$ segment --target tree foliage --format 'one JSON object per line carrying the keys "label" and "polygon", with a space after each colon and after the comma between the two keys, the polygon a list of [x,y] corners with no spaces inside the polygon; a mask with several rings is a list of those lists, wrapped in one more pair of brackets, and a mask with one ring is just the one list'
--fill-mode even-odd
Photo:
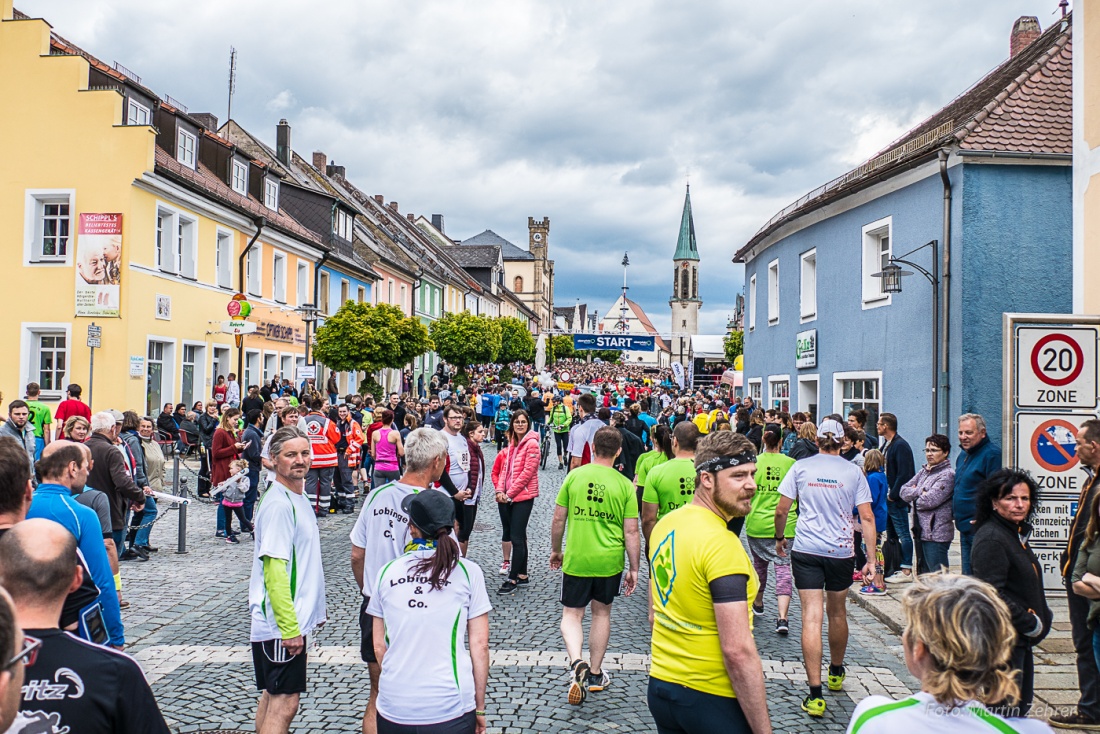
{"label": "tree foliage", "polygon": [[535,359],[536,343],[527,325],[517,317],[508,317],[501,317],[496,320],[501,329],[501,348],[497,360],[502,363],[511,363],[516,362],[531,363]]}
{"label": "tree foliage", "polygon": [[385,304],[374,305],[347,301],[315,331],[313,353],[316,359],[335,371],[344,372],[364,371],[373,372],[385,368],[400,369],[433,347],[427,330],[418,319],[405,316],[399,307]]}
{"label": "tree foliage", "polygon": [[550,364],[559,359],[574,359],[575,353],[573,346],[573,339],[571,335],[558,335],[551,337],[548,341],[548,349],[547,362]]}
{"label": "tree foliage", "polygon": [[735,359],[743,353],[743,331],[733,331],[723,339],[723,343],[726,360],[731,366]]}
{"label": "tree foliage", "polygon": [[502,337],[502,329],[497,320],[482,316],[476,316],[467,311],[460,313],[447,313],[442,318],[431,323],[429,330],[437,354],[444,360],[455,366],[460,372],[464,372],[467,365],[492,363],[497,361],[501,351]]}

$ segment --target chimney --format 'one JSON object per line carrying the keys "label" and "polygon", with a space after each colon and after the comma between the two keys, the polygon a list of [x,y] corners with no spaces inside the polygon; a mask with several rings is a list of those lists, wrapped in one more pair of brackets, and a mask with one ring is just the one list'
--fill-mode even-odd
{"label": "chimney", "polygon": [[312,154],[312,161],[314,168],[315,168],[322,173],[325,173],[327,168],[327,155],[320,151],[314,151]]}
{"label": "chimney", "polygon": [[211,132],[216,133],[218,129],[218,118],[214,114],[204,112],[202,113],[195,113],[191,115],[202,127]]}
{"label": "chimney", "polygon": [[431,218],[432,224],[433,227],[442,234],[445,234],[444,223],[444,218],[442,214],[433,214]]}
{"label": "chimney", "polygon": [[415,215],[412,213],[408,213],[407,216],[408,221],[415,223]]}
{"label": "chimney", "polygon": [[286,119],[280,119],[277,128],[277,141],[276,154],[277,158],[283,165],[289,165],[291,154],[291,129]]}
{"label": "chimney", "polygon": [[374,195],[373,198],[379,205],[384,205],[384,196],[382,195]]}
{"label": "chimney", "polygon": [[1041,35],[1041,28],[1037,17],[1033,16],[1021,16],[1014,24],[1010,38],[1010,56],[1013,57],[1032,43]]}
{"label": "chimney", "polygon": [[334,176],[345,177],[345,167],[337,165],[334,161],[324,169],[325,174],[329,176]]}
{"label": "chimney", "polygon": [[392,201],[388,203],[388,207],[394,212],[398,214],[399,210],[398,202]]}

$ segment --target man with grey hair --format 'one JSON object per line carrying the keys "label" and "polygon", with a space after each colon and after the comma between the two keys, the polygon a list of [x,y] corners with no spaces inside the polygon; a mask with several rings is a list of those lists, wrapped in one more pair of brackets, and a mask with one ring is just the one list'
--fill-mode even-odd
{"label": "man with grey hair", "polygon": [[1001,449],[989,439],[983,417],[976,414],[966,413],[958,419],[958,436],[962,453],[957,457],[954,482],[953,509],[956,526],[960,534],[961,565],[963,574],[971,574],[970,554],[974,530],[973,526],[978,488],[986,478],[1001,468]]}
{"label": "man with grey hair", "polygon": [[105,493],[110,501],[112,536],[117,553],[121,548],[128,504],[139,504],[144,507],[146,493],[136,485],[131,468],[116,444],[119,433],[118,421],[112,412],[103,411],[94,414],[90,422],[90,434],[85,444],[90,451],[93,463],[86,484]]}
{"label": "man with grey hair", "polygon": [[373,618],[365,613],[380,572],[388,563],[402,555],[411,539],[408,516],[402,508],[402,501],[406,496],[423,491],[441,491],[435,487],[447,464],[449,442],[441,432],[428,428],[421,428],[410,432],[405,443],[406,471],[399,479],[376,488],[365,502],[350,536],[352,544],[351,565],[354,577],[364,597],[360,611],[361,657],[368,665],[370,680],[370,695],[363,721],[363,733],[371,734],[377,733],[376,706],[380,666],[375,655],[373,640]]}

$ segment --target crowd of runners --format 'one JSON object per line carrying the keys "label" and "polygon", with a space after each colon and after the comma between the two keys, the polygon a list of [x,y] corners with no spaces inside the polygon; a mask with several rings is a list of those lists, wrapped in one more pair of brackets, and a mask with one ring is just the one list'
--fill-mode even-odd
{"label": "crowd of runners", "polygon": [[[470,369],[471,383],[441,373],[425,385],[427,394],[343,399],[303,386],[289,395],[277,385],[244,413],[223,391],[205,465],[211,479],[201,492],[221,498],[218,533],[236,541],[232,519],[255,539],[248,598],[258,733],[289,732],[308,682],[309,640],[328,619],[355,611],[329,608],[317,522],[332,512],[358,512],[351,537],[350,574],[362,592],[360,653],[369,670],[369,700],[361,722],[364,734],[485,732],[491,721],[489,635],[492,608],[524,593],[535,563],[560,571],[561,637],[570,662],[561,695],[570,705],[590,705],[614,682],[604,666],[615,599],[637,593],[647,596],[652,644],[647,701],[657,732],[771,732],[768,695],[756,640],[762,634],[788,635],[792,613],[800,612],[807,689],[800,707],[810,719],[825,715],[828,691],[844,690],[848,636],[846,599],[854,580],[866,594],[879,594],[887,582],[906,582],[904,656],[922,691],[897,702],[873,695],[857,707],[848,731],[1048,731],[1044,723],[1025,718],[1031,705],[1031,648],[1053,622],[1044,597],[1015,576],[1032,558],[1023,529],[1036,495],[1027,475],[985,466],[968,499],[979,522],[965,531],[964,576],[947,572],[947,549],[934,533],[919,537],[914,566],[911,534],[944,503],[941,469],[951,445],[944,436],[926,440],[927,466],[906,472],[895,416],[877,416],[878,444],[863,430],[867,415],[789,416],[709,388],[680,387],[670,374],[629,366],[567,362],[542,375],[523,369],[508,383],[497,366]],[[112,413],[98,413],[89,420],[92,442],[67,433],[44,448],[0,435],[0,683],[0,731],[28,734],[44,716],[60,723],[94,715],[99,731],[160,732],[168,730],[135,662],[109,648],[123,646],[122,630],[105,633],[87,620],[114,619],[122,592],[102,574],[108,550],[120,548],[128,510],[140,511],[150,495]],[[90,673],[126,681],[127,700],[98,701],[92,715],[70,700],[28,694],[24,680],[46,680],[78,653]],[[1074,587],[1083,597],[1100,596],[1100,541],[1095,507],[1087,508],[1071,557],[1082,551]],[[483,496],[494,499],[499,515],[501,563],[484,571],[466,556]],[[531,558],[527,526],[540,491],[554,496],[549,558]],[[91,490],[100,461],[112,466],[105,492],[115,518],[104,526],[79,496]],[[882,549],[897,532],[903,495],[909,555],[887,579]],[[969,432],[981,417],[964,415],[959,427],[966,457],[984,456],[982,437]],[[763,624],[768,574],[774,575],[775,627]],[[989,519],[1023,547],[999,553]],[[560,486],[545,486],[547,461],[569,470]],[[1099,424],[1083,426],[1082,445],[1100,436]],[[501,575],[500,588],[489,587],[485,571]],[[102,680],[88,687],[110,698]],[[821,642],[827,617],[827,658]]]}

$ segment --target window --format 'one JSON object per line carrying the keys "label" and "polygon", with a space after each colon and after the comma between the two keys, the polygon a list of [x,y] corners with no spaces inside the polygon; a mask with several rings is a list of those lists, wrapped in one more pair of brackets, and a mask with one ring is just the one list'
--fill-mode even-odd
{"label": "window", "polygon": [[761,403],[762,381],[759,377],[748,381],[748,394],[758,406]]}
{"label": "window", "polygon": [[298,262],[297,269],[297,304],[299,307],[310,302],[309,285],[309,266],[303,262]]}
{"label": "window", "polygon": [[748,327],[750,332],[755,329],[756,315],[756,275],[750,276],[749,287],[748,309],[749,325]]}
{"label": "window", "polygon": [[66,384],[68,341],[66,333],[62,331],[37,331],[32,334],[32,357],[33,361],[31,373],[33,380],[38,382],[43,394],[50,393],[60,396]]}
{"label": "window", "polygon": [[218,231],[216,245],[216,282],[219,287],[226,288],[232,288],[232,265],[233,259],[232,236],[230,232]]}
{"label": "window", "polygon": [[242,195],[247,196],[248,177],[248,167],[246,163],[236,160],[232,161],[232,170],[231,185],[234,191]]}
{"label": "window", "polygon": [[523,278],[520,276],[516,276],[514,279],[514,283],[513,292],[519,293],[523,291]]}
{"label": "window", "polygon": [[197,222],[174,211],[160,206],[157,213],[155,240],[155,250],[157,265],[161,271],[180,275],[194,279],[196,275],[196,242]]}
{"label": "window", "polygon": [[177,160],[182,164],[191,168],[195,168],[196,151],[197,143],[196,136],[180,128],[177,132]]}
{"label": "window", "polygon": [[31,262],[66,262],[71,254],[69,246],[72,228],[73,200],[73,192],[36,192],[28,194],[25,227],[29,246],[25,253]]}
{"label": "window", "polygon": [[348,280],[342,279],[340,289],[340,300],[339,305],[341,306],[349,300],[349,295],[350,285]]}
{"label": "window", "polygon": [[192,279],[196,278],[196,256],[195,235],[197,228],[197,224],[194,220],[190,220],[180,216],[177,220],[177,231],[178,235],[177,248],[177,259],[179,264],[178,273],[183,276]]}
{"label": "window", "polygon": [[329,284],[329,276],[327,272],[321,272],[320,277],[320,284],[319,291],[320,303],[318,305],[322,314],[330,314],[329,303],[330,299]]}
{"label": "window", "polygon": [[155,415],[160,412],[163,404],[162,396],[165,392],[164,388],[165,342],[149,341],[148,346],[146,372],[147,389],[146,406],[146,415]]}
{"label": "window", "polygon": [[876,425],[882,404],[881,385],[881,372],[854,372],[850,373],[834,373],[835,388],[834,409],[846,418],[851,411],[859,409],[867,410],[869,415],[864,428],[867,438],[866,447],[873,448],[878,440]]}
{"label": "window", "polygon": [[196,380],[196,366],[201,363],[201,347],[194,345],[183,345],[183,352],[181,378],[181,401],[190,408],[198,397],[195,390]]}
{"label": "window", "polygon": [[360,286],[357,289],[357,303],[364,303],[366,299],[366,292],[364,287]]}
{"label": "window", "polygon": [[769,326],[777,324],[779,320],[779,265],[778,260],[774,260],[768,264],[768,320]]}
{"label": "window", "polygon": [[286,255],[281,253],[275,253],[273,257],[273,285],[272,292],[274,300],[280,303],[286,303]]}
{"label": "window", "polygon": [[261,274],[262,260],[262,246],[258,242],[248,253],[246,260],[246,284],[247,290],[251,295],[262,296]]}
{"label": "window", "polygon": [[801,270],[800,315],[803,322],[815,319],[817,310],[816,287],[816,249],[804,253],[800,256]]}
{"label": "window", "polygon": [[400,288],[400,308],[407,313],[409,313],[408,307],[407,294],[407,285],[402,284]]}
{"label": "window", "polygon": [[263,357],[263,382],[268,383],[275,376],[277,368],[277,363],[278,355],[273,353],[265,353]]}
{"label": "window", "polygon": [[388,282],[388,296],[387,303],[394,305],[394,282],[391,278]]}
{"label": "window", "polygon": [[259,385],[260,371],[260,360],[261,354],[257,351],[246,351],[244,362],[244,373],[242,385],[242,396],[250,385]]}
{"label": "window", "polygon": [[295,359],[293,355],[281,355],[280,362],[281,378],[288,379],[294,382],[295,378],[294,371],[294,361]]}
{"label": "window", "polygon": [[891,237],[892,221],[889,217],[865,226],[862,231],[863,250],[862,259],[862,300],[864,309],[888,305],[891,301],[891,296],[883,291],[882,278],[873,276],[881,272],[891,259]]}
{"label": "window", "polygon": [[150,109],[133,99],[128,99],[127,104],[127,114],[126,125],[148,125],[150,120]]}
{"label": "window", "polygon": [[767,407],[776,409],[780,411],[789,412],[790,408],[790,381],[789,376],[783,376],[779,377],[769,377],[769,398]]}
{"label": "window", "polygon": [[352,240],[352,216],[342,210],[337,210],[336,215],[334,233],[341,238],[350,241]]}
{"label": "window", "polygon": [[267,208],[274,210],[278,210],[278,201],[279,187],[277,181],[265,180],[264,195],[264,203]]}

